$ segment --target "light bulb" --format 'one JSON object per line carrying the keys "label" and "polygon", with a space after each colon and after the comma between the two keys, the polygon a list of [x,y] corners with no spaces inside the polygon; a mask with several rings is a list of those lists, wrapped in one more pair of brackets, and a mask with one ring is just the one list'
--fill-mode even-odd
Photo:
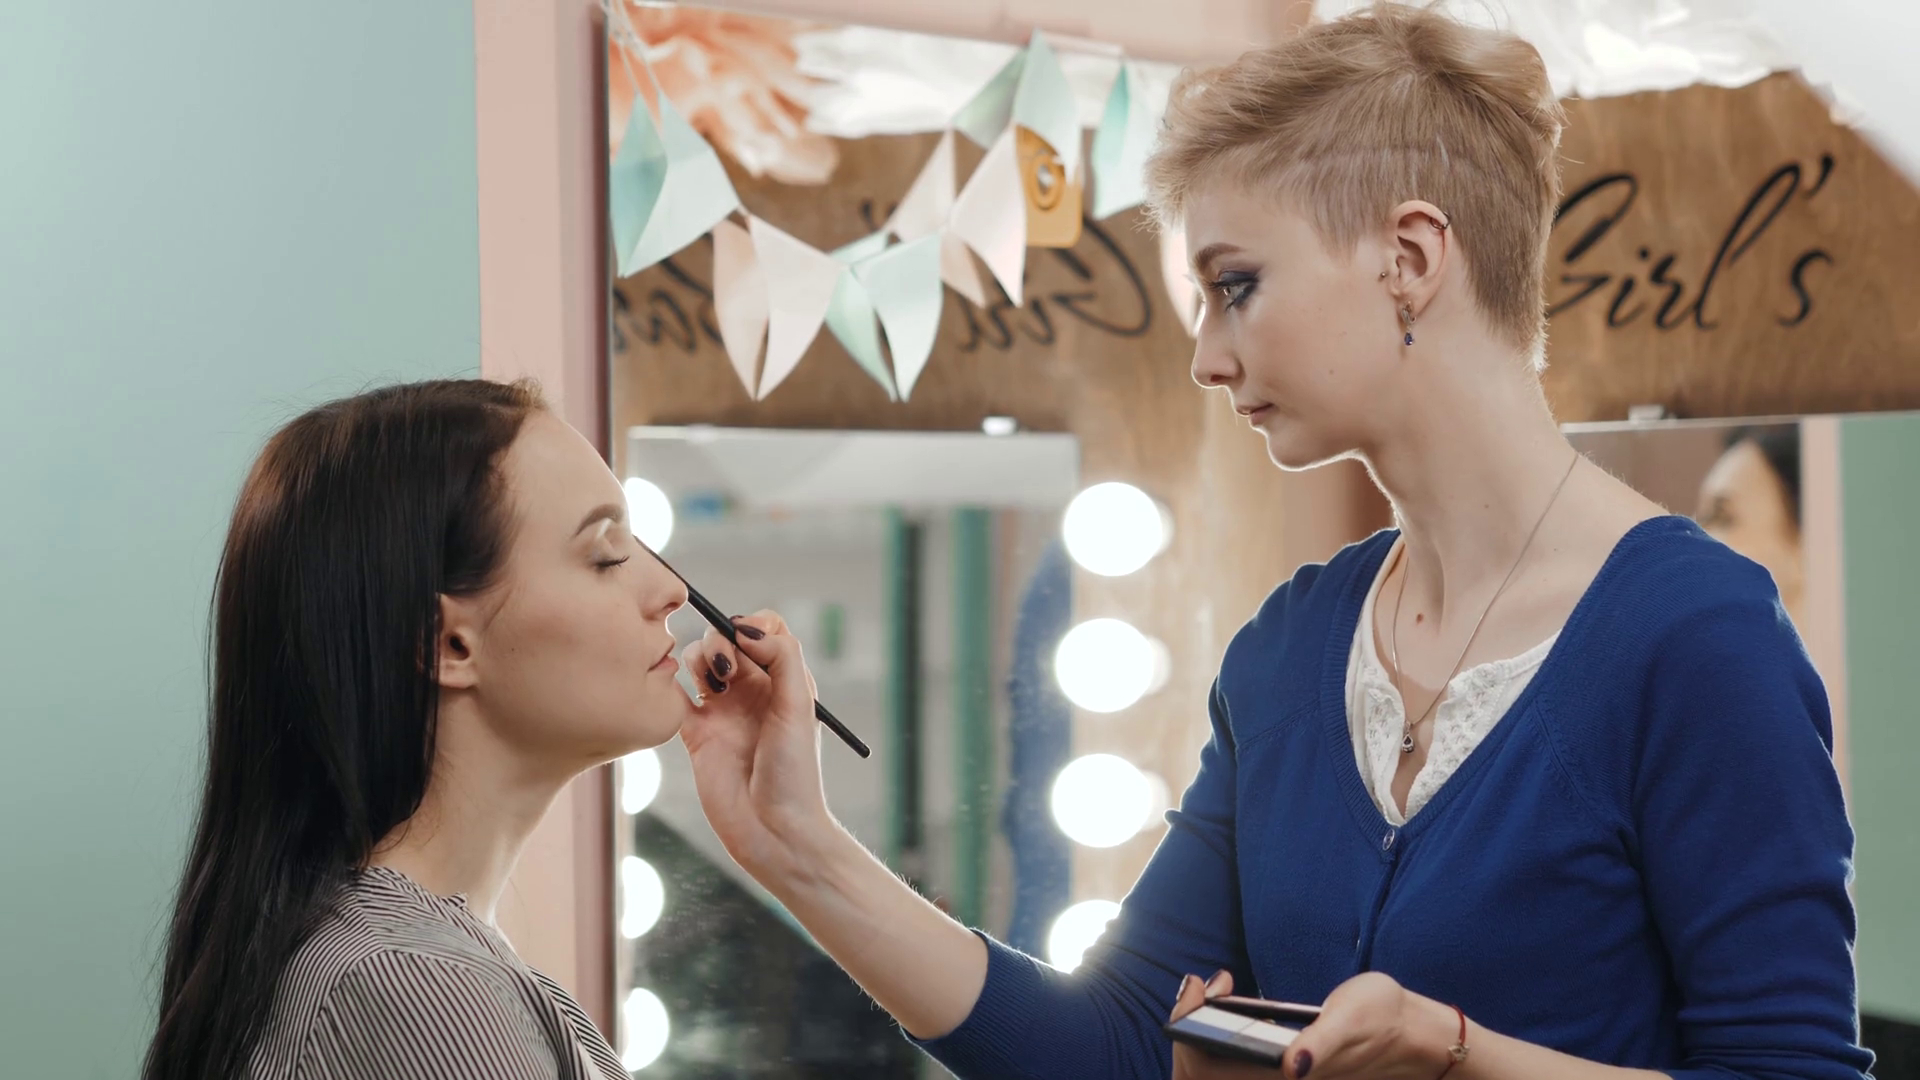
{"label": "light bulb", "polygon": [[670,1022],[663,1003],[651,990],[637,987],[628,994],[622,1006],[623,1034],[622,1066],[630,1072],[645,1069],[659,1058],[665,1049],[670,1033]]}
{"label": "light bulb", "polygon": [[621,887],[621,912],[619,928],[622,936],[630,940],[640,938],[657,923],[664,906],[664,889],[662,879],[650,863],[636,856],[626,856],[621,861],[620,869]]}
{"label": "light bulb", "polygon": [[1053,967],[1069,973],[1079,966],[1087,950],[1096,942],[1110,921],[1120,913],[1121,905],[1108,900],[1089,900],[1070,906],[1057,917],[1048,935],[1048,958]]}
{"label": "light bulb", "polygon": [[664,552],[674,530],[674,511],[670,500],[658,486],[640,477],[630,477],[623,483],[630,528],[639,539],[655,552]]}
{"label": "light bulb", "polygon": [[1076,843],[1098,848],[1114,847],[1134,837],[1147,825],[1155,810],[1155,791],[1152,779],[1124,758],[1109,754],[1089,754],[1071,761],[1059,774],[1052,787],[1050,803],[1053,815],[1061,830]]}
{"label": "light bulb", "polygon": [[1171,525],[1165,512],[1154,499],[1135,486],[1121,482],[1101,482],[1079,492],[1068,505],[1062,523],[1063,540],[1070,555],[1083,568],[1104,576],[1123,576],[1138,570],[1166,547],[1171,537]]}
{"label": "light bulb", "polygon": [[1076,625],[1063,636],[1054,656],[1054,674],[1062,691],[1074,705],[1091,712],[1110,713],[1127,708],[1164,683],[1169,661],[1164,647],[1121,619],[1095,618]]}
{"label": "light bulb", "polygon": [[662,781],[662,766],[657,750],[649,748],[631,753],[620,759],[620,798],[622,811],[629,816],[637,815],[646,809],[657,795]]}

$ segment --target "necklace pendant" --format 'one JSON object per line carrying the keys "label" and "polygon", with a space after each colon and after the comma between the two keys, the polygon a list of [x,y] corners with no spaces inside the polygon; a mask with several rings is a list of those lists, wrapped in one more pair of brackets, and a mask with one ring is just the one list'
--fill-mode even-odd
{"label": "necklace pendant", "polygon": [[1403,735],[1400,745],[1400,752],[1403,754],[1411,754],[1415,749],[1415,744],[1413,735],[1411,731],[1407,731]]}

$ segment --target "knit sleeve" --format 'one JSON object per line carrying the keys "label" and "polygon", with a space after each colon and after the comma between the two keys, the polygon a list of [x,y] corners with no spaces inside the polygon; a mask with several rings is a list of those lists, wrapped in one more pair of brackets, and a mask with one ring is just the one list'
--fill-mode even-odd
{"label": "knit sleeve", "polygon": [[393,950],[372,955],[345,973],[330,993],[312,1029],[296,1075],[303,1080],[345,1080],[376,1076],[396,1080],[463,1080],[482,1076],[495,1080],[549,1080],[560,1075],[559,1065],[531,1010],[511,986],[472,966],[437,956]]}
{"label": "knit sleeve", "polygon": [[1676,1080],[1860,1080],[1872,1058],[1856,1045],[1853,908],[1848,894],[1853,840],[1831,754],[1831,722],[1823,687],[1769,586],[1710,606],[1681,622],[1655,646],[1645,720],[1626,803],[1653,917],[1668,950],[1679,1000],[1678,1021],[1683,1067],[1668,1072]]}
{"label": "knit sleeve", "polygon": [[1235,751],[1224,700],[1216,684],[1210,699],[1212,735],[1202,752],[1200,768],[1179,809],[1169,814],[1170,830],[1102,938],[1073,973],[1064,973],[990,939],[987,983],[970,1016],[949,1035],[919,1044],[962,1080],[991,1077],[1054,1080],[1167,1077],[1171,1069],[1171,1045],[1162,1030],[1183,975],[1231,970],[1240,988],[1254,987],[1244,947],[1235,854]]}

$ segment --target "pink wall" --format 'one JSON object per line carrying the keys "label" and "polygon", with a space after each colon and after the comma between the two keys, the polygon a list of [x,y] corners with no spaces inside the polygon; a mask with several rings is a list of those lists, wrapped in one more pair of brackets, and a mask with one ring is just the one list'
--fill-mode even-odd
{"label": "pink wall", "polygon": [[[607,422],[604,370],[606,312],[605,253],[600,239],[606,154],[599,5],[591,0],[474,0],[480,241],[481,372],[487,378],[536,377],[567,420],[606,450]],[[609,768],[578,779],[556,804],[525,850],[501,910],[501,926],[526,960],[567,987],[608,1034],[613,1033],[612,794]]]}

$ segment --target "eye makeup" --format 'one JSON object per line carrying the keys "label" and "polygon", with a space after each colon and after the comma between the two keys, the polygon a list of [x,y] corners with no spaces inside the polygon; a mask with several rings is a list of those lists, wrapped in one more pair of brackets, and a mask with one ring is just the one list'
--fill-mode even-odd
{"label": "eye makeup", "polygon": [[[737,646],[739,637],[739,630],[720,609],[705,597],[661,556],[636,536],[634,541],[684,584],[688,591],[689,603],[712,627]],[[830,711],[816,699],[813,704],[815,717],[862,759],[871,757],[871,749]],[[742,651],[740,656],[743,663],[760,666]]]}
{"label": "eye makeup", "polygon": [[1226,309],[1231,310],[1240,306],[1252,293],[1259,280],[1256,274],[1243,271],[1226,271],[1208,283],[1208,289],[1222,297]]}

